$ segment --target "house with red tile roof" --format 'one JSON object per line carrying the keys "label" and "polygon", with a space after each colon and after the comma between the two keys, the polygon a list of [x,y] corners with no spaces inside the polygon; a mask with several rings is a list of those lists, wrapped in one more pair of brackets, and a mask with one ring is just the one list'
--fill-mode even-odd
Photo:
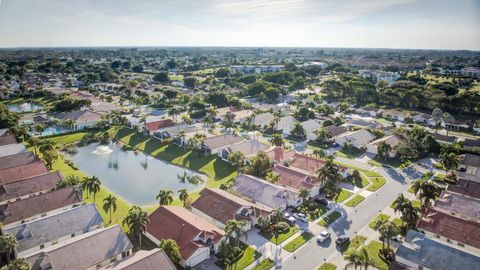
{"label": "house with red tile roof", "polygon": [[143,130],[146,135],[148,135],[153,136],[154,132],[160,129],[170,127],[175,125],[175,122],[171,119],[160,119],[162,120],[158,120],[150,122],[145,123]]}
{"label": "house with red tile roof", "polygon": [[183,207],[171,206],[159,206],[149,217],[150,223],[147,225],[146,236],[157,245],[164,239],[171,239],[176,241],[179,247],[182,259],[180,264],[185,267],[192,267],[210,258],[211,251],[217,254],[220,242],[225,239],[225,232],[204,219],[196,215]]}
{"label": "house with red tile roof", "polygon": [[2,135],[4,136],[0,136],[0,146],[12,144],[16,144],[17,142],[17,141],[14,135]]}
{"label": "house with red tile roof", "polygon": [[318,196],[321,186],[317,178],[313,175],[307,172],[297,168],[292,167],[288,167],[278,164],[272,169],[274,173],[278,174],[279,178],[276,184],[282,186],[289,188],[298,193],[302,189],[306,189],[310,192],[310,196],[313,197]]}
{"label": "house with red tile roof", "polygon": [[265,152],[268,157],[275,163],[282,164],[289,161],[295,156],[296,152],[293,150],[286,150],[281,147],[275,146],[273,147],[272,147],[266,151]]}
{"label": "house with red tile roof", "polygon": [[463,218],[441,212],[431,208],[426,211],[426,212],[422,218],[417,223],[417,229],[423,232],[430,237],[448,244],[455,245],[471,250],[475,252],[480,252],[480,223],[470,220],[463,219]]}
{"label": "house with red tile roof", "polygon": [[44,162],[39,160],[29,164],[8,168],[0,170],[0,185],[4,185],[10,183],[26,178],[34,176],[48,173],[48,169],[45,165]]}
{"label": "house with red tile roof", "polygon": [[75,130],[82,130],[87,128],[91,128],[93,127],[102,120],[102,114],[88,110],[75,110],[77,111],[65,112],[57,114],[52,117],[58,119],[62,121],[71,120],[73,121],[73,126],[71,127]]}
{"label": "house with red tile roof", "polygon": [[38,160],[34,154],[35,153],[29,152],[23,152],[25,153],[21,153],[13,155],[2,157],[0,157],[0,170],[13,167],[29,164],[33,162]]}
{"label": "house with red tile roof", "polygon": [[246,231],[250,230],[256,223],[257,219],[262,216],[267,216],[271,213],[272,209],[267,207],[262,207],[254,204],[221,189],[216,189],[204,188],[200,193],[200,197],[192,203],[192,212],[209,221],[218,227],[224,229],[228,220],[232,220],[247,221],[247,226],[243,229]]}
{"label": "house with red tile roof", "polygon": [[[300,154],[296,153],[291,160],[289,164],[290,167],[292,167],[300,169],[309,173],[316,176],[318,171],[319,170],[325,165],[325,161],[320,159]],[[347,167],[336,165],[339,167],[339,171],[340,173],[343,177],[347,177],[349,174],[349,170]]]}

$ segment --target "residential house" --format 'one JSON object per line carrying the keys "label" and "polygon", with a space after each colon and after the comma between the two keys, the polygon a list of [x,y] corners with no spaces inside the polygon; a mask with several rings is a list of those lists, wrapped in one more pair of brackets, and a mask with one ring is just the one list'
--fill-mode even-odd
{"label": "residential house", "polygon": [[453,244],[463,248],[477,252],[480,252],[480,222],[468,220],[430,208],[417,223],[417,229],[423,232],[431,238],[439,239],[437,241],[445,242],[447,244]]}
{"label": "residential house", "polygon": [[290,135],[291,131],[293,128],[298,122],[295,118],[289,115],[287,116],[281,117],[279,122],[278,122],[275,129],[281,131],[283,136],[286,137],[287,137]]}
{"label": "residential house", "polygon": [[355,148],[361,149],[367,146],[368,143],[372,142],[376,138],[373,134],[366,130],[361,130],[345,133],[340,135],[335,139],[336,143],[342,146],[343,146],[348,142],[352,144]]}
{"label": "residential house", "polygon": [[60,244],[52,245],[43,249],[32,255],[25,258],[30,264],[33,270],[57,269],[80,270],[91,270],[98,269],[111,263],[128,257],[132,252],[133,246],[128,238],[119,225],[115,225],[110,227],[95,230],[73,238]]}
{"label": "residential house", "polygon": [[327,129],[327,130],[330,134],[332,138],[335,138],[340,135],[348,131],[348,130],[345,126],[341,126],[331,125],[325,128]]}
{"label": "residential house", "polygon": [[268,72],[278,72],[283,70],[283,65],[278,65],[258,66],[254,66],[248,65],[244,66],[238,65],[234,65],[230,66],[230,71],[234,73],[236,72],[249,73],[256,73],[258,74]]}
{"label": "residential house", "polygon": [[155,248],[151,250],[139,250],[134,254],[119,261],[113,263],[102,268],[102,270],[176,270],[176,267],[169,258],[163,250],[158,248]]}
{"label": "residential house", "polygon": [[122,107],[118,105],[108,102],[95,102],[90,105],[90,108],[93,112],[105,115],[113,112],[117,112],[122,110]]}
{"label": "residential house", "polygon": [[102,120],[102,114],[98,113],[88,110],[76,110],[78,111],[66,112],[57,114],[52,116],[52,118],[55,118],[63,122],[67,120],[72,120],[73,124],[71,128],[74,130],[81,130],[96,127],[94,126]]}
{"label": "residential house", "polygon": [[192,125],[181,124],[177,124],[177,125],[167,127],[158,129],[159,130],[154,131],[153,136],[161,140],[170,139],[175,139],[179,138],[180,135],[188,133],[197,131],[198,129],[196,126]]}
{"label": "residential house", "polygon": [[235,122],[244,122],[252,113],[252,111],[250,110],[239,110],[236,108],[232,106],[227,107],[216,109],[217,114],[216,116],[218,120],[223,121],[225,117],[225,115],[229,112],[233,113],[235,116]]}
{"label": "residential house", "polygon": [[22,200],[13,202],[8,204],[0,205],[0,221],[6,226],[11,226],[41,217],[42,217],[80,205],[82,201],[82,197],[81,190],[70,187],[65,187],[67,188],[58,189],[51,192],[32,197]]}
{"label": "residential house", "polygon": [[267,144],[263,143],[256,139],[251,139],[249,140],[234,144],[229,147],[224,151],[221,153],[221,157],[225,159],[228,158],[228,155],[233,152],[241,152],[247,159],[247,161],[251,158],[259,153],[259,152],[264,151],[270,148],[271,147]]}
{"label": "residential house", "polygon": [[480,257],[476,255],[458,249],[453,246],[441,243],[419,232],[413,230],[409,230],[405,238],[404,242],[400,244],[395,253],[396,261],[406,266],[410,269],[429,269],[433,270],[440,269],[457,270],[476,269],[480,263]]}
{"label": "residential house", "polygon": [[22,179],[21,180],[5,184],[0,186],[0,205],[20,200],[50,192],[56,188],[59,183],[63,179],[62,175],[58,172],[52,172],[44,174]]}
{"label": "residential house", "polygon": [[15,236],[17,243],[16,249],[18,257],[26,257],[50,246],[63,242],[72,238],[94,230],[103,227],[103,220],[95,205],[92,203],[69,209],[65,211],[17,225],[4,230],[3,233]]}
{"label": "residential house", "polygon": [[360,107],[355,110],[355,112],[363,116],[377,117],[378,112],[379,110],[378,108],[370,107]]}
{"label": "residential house", "polygon": [[153,136],[156,131],[159,130],[169,127],[171,127],[175,125],[175,123],[173,120],[169,119],[160,119],[162,120],[158,120],[150,122],[146,122],[143,128],[143,131],[146,135]]}
{"label": "residential house", "polygon": [[467,171],[469,167],[478,168],[480,168],[480,157],[479,155],[467,154],[469,153],[461,155],[460,156],[459,161],[459,165],[458,170],[461,171]]}
{"label": "residential house", "polygon": [[210,222],[220,228],[224,229],[228,220],[246,221],[247,225],[243,229],[246,231],[250,230],[257,222],[257,219],[262,216],[267,216],[271,213],[272,209],[265,207],[261,207],[245,200],[221,189],[216,189],[204,188],[200,193],[200,197],[192,203],[192,212]]}
{"label": "residential house", "polygon": [[316,139],[317,137],[316,132],[320,130],[322,127],[320,123],[314,120],[311,119],[304,122],[301,122],[302,127],[304,128],[306,132],[306,136],[308,141],[312,141]]}
{"label": "residential house", "polygon": [[412,117],[413,122],[420,124],[427,125],[431,127],[434,127],[440,124],[440,121],[428,114],[422,113],[418,113]]}
{"label": "residential house", "polygon": [[253,120],[253,124],[256,126],[260,128],[264,128],[266,126],[272,121],[273,121],[275,117],[272,113],[268,112],[264,112],[266,113],[261,113],[254,116]]}
{"label": "residential house", "polygon": [[43,161],[38,160],[29,164],[12,167],[0,170],[0,185],[4,185],[10,183],[34,176],[45,174],[49,172]]}
{"label": "residential house", "polygon": [[409,118],[411,114],[410,113],[406,111],[392,110],[380,110],[381,113],[383,117],[391,119],[391,120],[403,122],[408,118]]}
{"label": "residential house", "polygon": [[254,203],[273,209],[279,209],[283,211],[288,207],[298,207],[302,202],[297,193],[293,191],[280,186],[275,185],[253,176],[242,174],[237,176],[235,184],[231,188],[235,193],[250,200]]}
{"label": "residential house", "polygon": [[288,163],[289,160],[293,158],[296,153],[294,150],[286,150],[282,147],[276,146],[274,146],[269,149],[265,151],[266,155],[271,159],[273,163],[282,164]]}
{"label": "residential house", "polygon": [[179,247],[182,259],[180,263],[183,267],[193,267],[206,260],[211,258],[211,252],[217,253],[220,243],[225,237],[225,232],[211,224],[206,220],[194,214],[188,210],[182,207],[172,206],[159,206],[149,217],[150,223],[147,225],[146,236],[157,245],[164,239],[171,239],[176,241]]}
{"label": "residential house", "polygon": [[480,212],[477,210],[480,209],[480,199],[475,198],[452,192],[446,191],[442,191],[441,195],[435,200],[434,209],[437,211],[460,218],[477,222],[480,222]]}
{"label": "residential house", "polygon": [[480,199],[480,181],[477,182],[464,179],[458,179],[458,180],[455,185],[448,185],[447,187],[447,191],[456,193],[471,197],[478,199]]}
{"label": "residential house", "polygon": [[274,173],[278,174],[279,178],[275,184],[283,186],[289,188],[298,193],[302,189],[307,189],[310,193],[310,197],[314,197],[318,195],[320,190],[321,186],[316,176],[309,173],[300,169],[292,167],[288,167],[278,164],[272,169]]}
{"label": "residential house", "polygon": [[452,144],[457,142],[457,137],[453,136],[447,136],[442,134],[436,133],[431,133],[432,136],[438,143],[443,144]]}
{"label": "residential house", "polygon": [[17,144],[17,141],[14,135],[2,135],[4,136],[0,136],[0,146],[8,145],[13,144]]}
{"label": "residential house", "polygon": [[441,126],[449,130],[457,130],[455,131],[463,130],[468,131],[472,130],[474,125],[474,121],[468,120],[462,120],[456,119],[448,123],[442,120]]}
{"label": "residential house", "polygon": [[13,167],[25,165],[32,163],[38,160],[35,155],[31,152],[23,152],[25,153],[21,153],[13,155],[8,156],[0,157],[0,170]]}
{"label": "residential house", "polygon": [[228,153],[228,147],[241,142],[244,140],[240,137],[232,134],[225,134],[223,135],[219,135],[214,137],[208,138],[204,140],[201,148],[204,153],[208,155],[218,154],[220,157],[225,158]]}
{"label": "residential house", "polygon": [[367,153],[369,153],[373,155],[377,155],[378,153],[378,145],[382,142],[384,142],[390,146],[391,150],[389,153],[389,158],[393,158],[397,157],[398,154],[397,147],[403,140],[402,138],[396,135],[391,135],[379,139],[372,142],[367,145]]}
{"label": "residential house", "polygon": [[16,144],[11,144],[0,146],[0,157],[2,157],[19,154],[20,153],[24,153],[28,151],[23,143],[18,143]]}
{"label": "residential house", "polygon": [[[290,161],[289,164],[290,167],[297,168],[301,170],[305,171],[315,176],[317,175],[319,170],[325,165],[325,161],[320,159],[296,153]],[[338,171],[343,178],[344,176],[344,178],[349,176],[349,169],[346,167],[337,165],[339,169]]]}
{"label": "residential house", "polygon": [[[464,142],[463,147],[469,149],[476,148],[480,148],[480,140],[466,138]],[[1,149],[0,152],[1,154]]]}

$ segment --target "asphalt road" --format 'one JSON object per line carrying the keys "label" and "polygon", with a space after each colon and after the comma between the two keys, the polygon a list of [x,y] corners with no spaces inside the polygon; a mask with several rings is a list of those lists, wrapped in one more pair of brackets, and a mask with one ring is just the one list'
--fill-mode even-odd
{"label": "asphalt road", "polygon": [[[387,183],[379,190],[376,193],[369,196],[360,204],[354,209],[347,207],[341,208],[342,216],[328,228],[332,235],[332,239],[322,244],[317,244],[314,238],[295,253],[295,257],[291,256],[282,262],[282,265],[277,265],[275,269],[300,270],[317,269],[325,260],[328,260],[340,252],[334,242],[338,235],[346,234],[352,237],[365,226],[367,226],[370,220],[380,213],[378,212],[390,205],[397,196],[408,188],[408,184],[413,179],[418,178],[419,174],[414,171],[406,170],[377,168],[375,171],[387,177]],[[348,160],[338,160],[347,163]]]}

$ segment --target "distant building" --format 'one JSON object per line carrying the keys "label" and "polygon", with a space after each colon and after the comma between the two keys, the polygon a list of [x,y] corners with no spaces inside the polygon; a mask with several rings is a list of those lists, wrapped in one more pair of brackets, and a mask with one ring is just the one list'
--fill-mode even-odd
{"label": "distant building", "polygon": [[367,70],[359,70],[359,75],[363,77],[364,78],[372,78],[376,80],[377,81],[385,81],[389,83],[392,83],[397,80],[401,77],[398,73],[394,72],[379,71]]}
{"label": "distant building", "polygon": [[257,73],[257,74],[261,73],[274,72],[278,72],[283,70],[283,65],[272,65],[268,66],[264,65],[263,66],[243,65],[232,65],[234,66],[230,66],[230,71],[234,73],[236,72],[251,73]]}

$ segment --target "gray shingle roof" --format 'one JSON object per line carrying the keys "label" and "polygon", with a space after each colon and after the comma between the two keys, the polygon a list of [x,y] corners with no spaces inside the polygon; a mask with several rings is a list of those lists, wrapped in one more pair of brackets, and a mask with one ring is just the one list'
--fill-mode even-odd
{"label": "gray shingle roof", "polygon": [[11,234],[17,237],[17,251],[20,256],[26,256],[22,252],[68,235],[81,231],[86,232],[92,229],[89,228],[100,226],[103,224],[103,220],[94,204],[88,204],[74,208],[49,216],[26,223],[15,226],[4,230],[4,234]]}
{"label": "gray shingle roof", "polygon": [[37,253],[26,258],[28,262],[32,265],[32,270],[40,270],[49,265],[54,269],[82,270],[87,268],[94,267],[99,263],[109,259],[133,248],[132,244],[119,225],[96,230],[71,239],[67,242],[60,244],[50,246]]}
{"label": "gray shingle roof", "polygon": [[17,143],[19,144],[12,144],[0,146],[0,157],[3,157],[17,154],[26,152],[27,151],[25,145],[21,143]]}
{"label": "gray shingle roof", "polygon": [[446,245],[438,242],[427,237],[423,234],[416,231],[411,230],[407,232],[404,244],[400,245],[396,252],[397,261],[404,262],[410,266],[420,265],[426,268],[433,269],[464,270],[465,269],[477,269],[480,262],[480,257],[474,255]]}
{"label": "gray shingle roof", "polygon": [[170,270],[175,270],[177,269],[168,257],[163,250],[157,248],[149,251],[141,250],[137,252],[133,255],[123,260],[103,268],[101,269],[108,270]]}

